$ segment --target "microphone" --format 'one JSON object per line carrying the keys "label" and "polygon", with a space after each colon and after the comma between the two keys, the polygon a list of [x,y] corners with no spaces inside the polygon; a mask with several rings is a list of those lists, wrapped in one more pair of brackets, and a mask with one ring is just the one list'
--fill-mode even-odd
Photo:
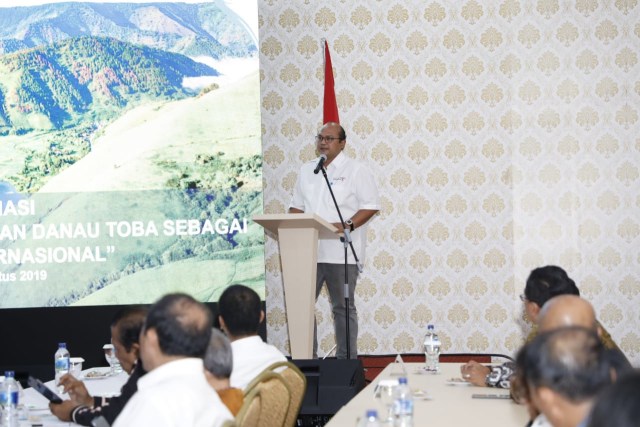
{"label": "microphone", "polygon": [[314,174],[318,174],[318,173],[322,168],[324,163],[327,159],[327,158],[326,154],[321,154],[320,158],[317,165],[314,170]]}

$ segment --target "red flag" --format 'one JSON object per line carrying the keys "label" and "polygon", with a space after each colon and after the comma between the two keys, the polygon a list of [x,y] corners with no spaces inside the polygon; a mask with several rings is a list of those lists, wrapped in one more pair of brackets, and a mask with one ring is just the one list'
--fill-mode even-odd
{"label": "red flag", "polygon": [[330,122],[334,122],[339,123],[339,117],[337,103],[335,93],[333,72],[331,59],[327,42],[325,41],[324,51],[325,57],[324,94],[323,117],[323,124]]}

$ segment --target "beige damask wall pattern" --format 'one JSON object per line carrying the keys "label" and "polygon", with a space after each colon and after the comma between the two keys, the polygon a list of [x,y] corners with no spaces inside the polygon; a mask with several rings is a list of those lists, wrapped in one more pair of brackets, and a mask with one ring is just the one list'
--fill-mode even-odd
{"label": "beige damask wall pattern", "polygon": [[[321,122],[323,77],[321,39],[328,39],[332,55],[340,116],[348,134],[347,153],[368,163],[375,174],[382,198],[382,211],[370,224],[366,266],[357,288],[360,329],[358,344],[360,354],[419,352],[426,325],[433,322],[440,331],[446,352],[488,352],[515,353],[528,329],[519,297],[530,269],[547,264],[562,265],[576,281],[584,296],[595,305],[599,318],[634,364],[640,364],[640,122],[640,7],[637,0],[539,0],[469,1],[367,0],[286,1],[260,0],[261,107],[264,155],[264,208],[266,213],[285,213],[300,164],[315,157],[313,138]],[[288,338],[277,241],[266,239],[268,334],[270,342],[288,352]],[[315,309],[319,323],[320,355],[329,351],[334,344],[330,306],[324,294]]]}

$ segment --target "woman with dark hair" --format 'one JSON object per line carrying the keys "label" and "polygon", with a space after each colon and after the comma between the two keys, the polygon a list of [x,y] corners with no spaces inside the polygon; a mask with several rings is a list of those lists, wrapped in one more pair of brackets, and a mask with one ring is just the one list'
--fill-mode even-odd
{"label": "woman with dark hair", "polygon": [[538,315],[544,304],[553,297],[561,295],[573,295],[580,296],[580,292],[575,283],[568,275],[565,270],[557,266],[549,265],[532,270],[526,282],[524,293],[519,297],[525,303],[525,312],[530,322],[536,325]]}
{"label": "woman with dark hair", "polygon": [[[526,342],[531,340],[537,333],[537,319],[542,306],[550,299],[556,296],[567,294],[579,295],[579,291],[575,283],[562,268],[550,265],[533,269],[526,281],[524,293],[520,297],[524,304],[524,310],[529,321],[533,323],[533,329]],[[485,366],[475,361],[471,361],[461,367],[462,377],[472,384],[478,386],[486,386],[504,388],[510,388],[510,379],[514,370],[513,363],[509,362],[493,367]]]}
{"label": "woman with dark hair", "polygon": [[147,308],[139,306],[123,308],[115,316],[111,325],[111,341],[114,346],[116,356],[124,371],[130,375],[127,381],[122,387],[120,395],[112,398],[100,397],[94,397],[90,395],[83,382],[68,374],[61,378],[61,383],[71,399],[58,404],[50,403],[49,407],[52,413],[63,421],[71,421],[79,425],[91,426],[95,418],[102,417],[110,424],[115,420],[129,399],[137,390],[137,380],[146,373],[138,361],[139,355],[139,338],[147,313]]}
{"label": "woman with dark hair", "polygon": [[[524,304],[524,309],[527,319],[533,324],[531,332],[525,341],[529,342],[538,334],[538,318],[543,306],[551,299],[563,295],[572,295],[579,296],[580,292],[575,283],[568,275],[566,271],[559,266],[549,265],[532,270],[526,282],[524,292],[520,297]],[[471,361],[461,367],[461,373],[464,379],[476,386],[485,386],[505,388],[510,388],[510,380],[514,370],[514,366],[511,362],[491,367],[483,365],[475,361]],[[596,321],[597,332],[605,347],[620,351],[609,334],[600,323]]]}
{"label": "woman with dark hair", "polygon": [[[520,297],[524,304],[524,309],[527,317],[532,324],[532,329],[526,341],[529,342],[537,335],[538,317],[543,306],[552,298],[563,295],[571,295],[580,296],[580,292],[575,283],[561,267],[550,265],[532,270],[527,280],[524,292]],[[608,331],[596,320],[598,333],[602,342],[607,348],[619,350]]]}

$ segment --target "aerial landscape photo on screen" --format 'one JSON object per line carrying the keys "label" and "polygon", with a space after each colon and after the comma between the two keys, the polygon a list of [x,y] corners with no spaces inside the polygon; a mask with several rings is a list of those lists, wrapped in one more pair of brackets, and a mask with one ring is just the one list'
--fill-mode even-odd
{"label": "aerial landscape photo on screen", "polygon": [[237,282],[253,287],[264,298],[264,241],[261,228],[250,220],[253,215],[262,212],[262,171],[257,24],[257,1],[220,1],[198,2],[52,2],[41,4],[26,2],[0,2],[0,218],[0,308],[43,307],[150,303],[169,291],[185,291],[205,302],[216,301],[226,286]]}

